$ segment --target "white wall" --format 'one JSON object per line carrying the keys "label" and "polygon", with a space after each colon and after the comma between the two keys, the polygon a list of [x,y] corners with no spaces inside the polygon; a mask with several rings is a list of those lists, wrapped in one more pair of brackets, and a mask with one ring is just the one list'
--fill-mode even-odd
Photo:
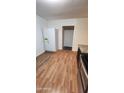
{"label": "white wall", "polygon": [[45,51],[44,47],[43,34],[42,32],[46,30],[47,30],[47,21],[44,19],[37,15],[36,18],[36,56],[40,55],[41,54]]}
{"label": "white wall", "polygon": [[77,22],[75,26],[75,29],[73,43],[73,50],[76,51],[78,47],[78,44],[81,44],[88,45],[88,19],[87,18],[83,18],[81,19],[77,19]]}
{"label": "white wall", "polygon": [[56,32],[55,28],[48,28],[48,30],[46,31],[44,31],[44,37],[48,39],[49,40],[45,41],[45,50],[50,51],[56,51]]}
{"label": "white wall", "polygon": [[73,41],[73,34],[74,30],[64,30],[64,46],[72,47]]}
{"label": "white wall", "polygon": [[78,18],[76,19],[71,19],[57,20],[48,21],[48,27],[54,27],[58,29],[59,29],[59,49],[62,49],[62,39],[63,41],[62,36],[62,26],[75,26],[74,30],[73,45],[72,49],[73,51],[77,51],[78,45],[79,44],[88,44],[88,19],[86,18]]}

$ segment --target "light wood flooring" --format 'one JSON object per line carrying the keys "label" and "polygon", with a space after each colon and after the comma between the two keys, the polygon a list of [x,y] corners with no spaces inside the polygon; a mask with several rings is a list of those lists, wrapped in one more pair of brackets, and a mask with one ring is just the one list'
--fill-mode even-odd
{"label": "light wood flooring", "polygon": [[36,92],[39,93],[79,93],[78,85],[78,81],[77,72],[78,72],[76,58],[76,52],[74,52],[66,50],[61,50],[63,51],[58,51],[54,53],[45,52],[45,53],[37,57],[36,62],[37,60],[36,65]]}

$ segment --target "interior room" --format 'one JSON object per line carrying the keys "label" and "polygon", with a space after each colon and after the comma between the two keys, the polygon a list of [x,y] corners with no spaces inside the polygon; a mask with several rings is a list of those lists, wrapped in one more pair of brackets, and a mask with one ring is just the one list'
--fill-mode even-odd
{"label": "interior room", "polygon": [[88,1],[86,0],[36,0],[36,92],[39,93],[88,93]]}

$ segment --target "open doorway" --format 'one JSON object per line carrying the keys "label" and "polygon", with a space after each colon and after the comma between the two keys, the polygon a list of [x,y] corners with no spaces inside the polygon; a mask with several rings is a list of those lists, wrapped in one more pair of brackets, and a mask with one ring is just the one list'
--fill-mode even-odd
{"label": "open doorway", "polygon": [[73,41],[74,27],[75,26],[63,26],[63,49],[66,50],[72,50]]}

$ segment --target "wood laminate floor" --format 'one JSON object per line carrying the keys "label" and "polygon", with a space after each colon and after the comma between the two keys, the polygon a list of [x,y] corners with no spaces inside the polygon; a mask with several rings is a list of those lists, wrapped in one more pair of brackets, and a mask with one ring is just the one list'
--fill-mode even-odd
{"label": "wood laminate floor", "polygon": [[78,85],[77,70],[76,53],[71,51],[65,50],[61,50],[63,51],[58,51],[54,53],[49,53],[47,52],[37,57],[36,70],[36,89],[37,93],[79,93],[78,89]]}

